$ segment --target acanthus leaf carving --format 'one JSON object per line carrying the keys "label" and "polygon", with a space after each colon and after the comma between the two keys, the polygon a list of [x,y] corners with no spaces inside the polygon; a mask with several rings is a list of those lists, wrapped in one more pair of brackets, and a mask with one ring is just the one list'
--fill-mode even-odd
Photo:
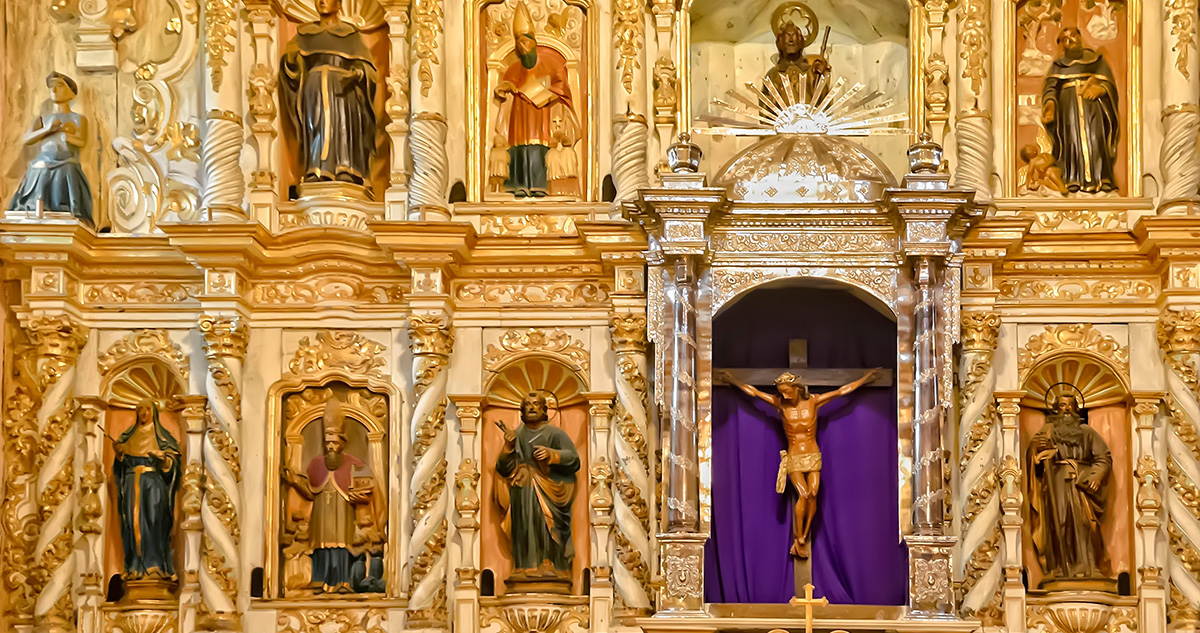
{"label": "acanthus leaf carving", "polygon": [[1114,338],[1105,334],[1091,324],[1077,323],[1073,324],[1047,325],[1044,331],[1031,337],[1022,349],[1018,351],[1018,372],[1023,377],[1037,364],[1038,360],[1050,353],[1062,350],[1074,350],[1091,352],[1112,362],[1127,377],[1129,373],[1129,353],[1127,348],[1123,346]]}
{"label": "acanthus leaf carving", "polygon": [[519,355],[532,352],[546,353],[564,359],[586,373],[590,366],[590,355],[583,341],[575,339],[571,334],[560,328],[546,329],[530,328],[523,330],[514,329],[506,331],[500,338],[498,344],[489,344],[484,355],[484,367],[486,371],[496,371],[510,359]]}
{"label": "acanthus leaf carving", "polygon": [[183,384],[187,384],[189,373],[189,359],[179,346],[172,342],[168,333],[161,329],[136,330],[114,343],[98,360],[98,365],[102,375],[107,375],[117,366],[130,359],[147,356],[158,358],[174,371]]}
{"label": "acanthus leaf carving", "polygon": [[289,370],[296,375],[309,375],[335,369],[345,371],[351,374],[383,379],[386,366],[385,346],[353,331],[327,330],[316,335],[314,341],[306,336],[300,340],[298,349],[289,364]]}

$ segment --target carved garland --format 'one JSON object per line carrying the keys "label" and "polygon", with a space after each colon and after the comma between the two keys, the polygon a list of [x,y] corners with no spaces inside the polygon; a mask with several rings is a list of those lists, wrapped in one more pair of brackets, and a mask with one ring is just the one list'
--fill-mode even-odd
{"label": "carved garland", "polygon": [[115,342],[98,360],[98,365],[101,375],[108,375],[118,366],[131,359],[149,356],[161,360],[174,371],[181,384],[186,384],[190,371],[188,358],[177,345],[172,342],[167,331],[160,329],[138,330]]}
{"label": "carved garland", "polygon": [[590,355],[583,341],[575,339],[567,332],[559,328],[550,329],[531,328],[524,330],[508,330],[501,337],[498,344],[489,344],[484,355],[484,370],[491,372],[497,371],[515,357],[534,352],[546,354],[564,362],[571,367],[587,373],[590,365]]}
{"label": "carved garland", "polygon": [[1127,379],[1129,375],[1129,359],[1128,348],[1123,346],[1114,338],[1105,334],[1090,324],[1076,323],[1078,324],[1046,325],[1044,331],[1031,337],[1022,349],[1018,351],[1018,372],[1023,380],[1041,359],[1052,353],[1064,350],[1075,350],[1092,353],[1107,360]]}
{"label": "carved garland", "polygon": [[354,375],[360,375],[372,378],[385,378],[386,360],[385,349],[383,345],[352,331],[327,330],[316,335],[314,342],[308,337],[303,337],[299,342],[299,346],[289,365],[290,373],[300,376],[316,374],[331,370],[341,370]]}

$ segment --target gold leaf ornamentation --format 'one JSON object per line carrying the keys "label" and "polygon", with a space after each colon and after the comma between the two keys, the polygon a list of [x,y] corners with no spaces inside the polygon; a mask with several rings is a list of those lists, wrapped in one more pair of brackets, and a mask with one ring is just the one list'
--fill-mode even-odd
{"label": "gold leaf ornamentation", "polygon": [[1176,52],[1176,61],[1175,66],[1184,78],[1190,78],[1188,67],[1190,51],[1195,45],[1195,35],[1198,4],[1197,0],[1166,0],[1166,6],[1171,24],[1171,35],[1175,36],[1176,40],[1171,50]]}
{"label": "gold leaf ornamentation", "polygon": [[609,292],[607,285],[590,282],[538,283],[525,283],[469,281],[455,285],[454,293],[459,305],[508,303],[538,305],[601,306],[606,304]]}
{"label": "gold leaf ornamentation", "polygon": [[590,355],[583,341],[575,339],[567,332],[559,328],[550,329],[530,328],[525,330],[508,330],[500,338],[499,345],[489,344],[484,355],[484,367],[486,371],[496,371],[508,361],[517,356],[529,353],[543,353],[556,357],[585,372],[590,368]]}
{"label": "gold leaf ornamentation", "polygon": [[1104,334],[1091,324],[1078,323],[1076,324],[1047,325],[1042,333],[1033,335],[1022,349],[1018,351],[1018,372],[1023,378],[1045,355],[1064,350],[1075,350],[1091,352],[1110,361],[1128,378],[1129,372],[1129,350],[1112,337]]}
{"label": "gold leaf ornamentation", "polygon": [[959,6],[959,38],[960,57],[965,61],[961,78],[969,80],[972,93],[979,96],[984,82],[988,75],[988,64],[990,44],[990,3],[986,0],[965,0]]}
{"label": "gold leaf ornamentation", "polygon": [[204,39],[208,65],[211,75],[211,83],[213,90],[219,90],[223,77],[224,68],[228,65],[226,55],[234,50],[234,45],[230,40],[236,40],[237,34],[233,25],[236,19],[236,3],[232,0],[205,0],[204,22],[205,26],[205,35]]}
{"label": "gold leaf ornamentation", "polygon": [[619,59],[617,65],[621,72],[621,82],[626,94],[632,94],[636,69],[640,68],[638,57],[643,38],[643,21],[644,2],[639,0],[616,0],[614,4],[614,42]]}
{"label": "gold leaf ornamentation", "polygon": [[421,95],[427,97],[433,83],[433,66],[439,64],[437,45],[437,38],[442,29],[442,22],[443,16],[441,0],[417,0],[412,10],[414,26],[414,40],[415,55],[418,60],[418,76],[421,86]]}
{"label": "gold leaf ornamentation", "polygon": [[156,329],[152,330],[137,330],[114,343],[98,360],[99,369],[102,375],[108,375],[114,368],[128,360],[140,357],[152,357],[163,361],[176,373],[182,384],[186,384],[190,371],[190,362],[179,346],[173,343],[165,330]]}
{"label": "gold leaf ornamentation", "polygon": [[298,349],[289,364],[289,370],[296,375],[308,375],[335,369],[342,370],[354,375],[361,375],[376,378],[383,378],[386,364],[385,347],[381,344],[366,338],[356,332],[337,330],[328,330],[317,334],[314,341],[308,337],[304,337],[300,340]]}

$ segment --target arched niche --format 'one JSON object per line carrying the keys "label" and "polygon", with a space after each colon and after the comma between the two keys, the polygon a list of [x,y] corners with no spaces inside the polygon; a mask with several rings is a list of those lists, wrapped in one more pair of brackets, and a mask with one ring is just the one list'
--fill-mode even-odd
{"label": "arched niche", "polygon": [[[117,342],[99,361],[102,378],[101,396],[105,404],[103,431],[106,437],[103,441],[102,458],[107,490],[107,510],[104,520],[103,570],[106,584],[124,571],[124,554],[118,502],[118,490],[113,475],[116,440],[136,422],[136,407],[149,401],[158,407],[160,423],[179,442],[181,466],[188,462],[186,434],[177,397],[187,394],[188,384],[187,359],[163,331],[147,330],[137,332]],[[183,508],[177,491],[172,534],[172,545],[176,575],[182,574],[184,559]]]}
{"label": "arched niche", "polygon": [[583,592],[583,573],[590,565],[590,532],[588,516],[588,474],[590,470],[589,403],[586,396],[588,384],[582,370],[548,354],[536,352],[517,355],[500,363],[486,381],[481,424],[481,452],[483,464],[481,470],[481,570],[491,570],[496,580],[496,595],[504,595],[506,580],[512,569],[509,540],[501,526],[503,517],[495,497],[496,478],[495,465],[503,444],[503,435],[497,424],[515,428],[520,424],[520,403],[526,394],[536,392],[547,396],[549,423],[565,430],[578,450],[581,466],[576,476],[571,525],[575,556],[572,574],[572,593],[577,595]]}
{"label": "arched niche", "polygon": [[1085,422],[1098,432],[1108,446],[1113,461],[1108,493],[1101,524],[1103,536],[1110,563],[1109,576],[1115,579],[1122,573],[1132,574],[1135,566],[1133,511],[1133,431],[1128,380],[1124,368],[1105,355],[1085,349],[1063,348],[1039,355],[1036,362],[1022,373],[1021,390],[1025,392],[1019,411],[1020,460],[1025,473],[1022,540],[1023,553],[1029,588],[1036,591],[1044,575],[1033,545],[1028,492],[1029,478],[1028,448],[1033,437],[1045,424],[1048,410],[1047,391],[1061,383],[1069,383],[1079,389],[1086,412]]}
{"label": "arched niche", "polygon": [[382,556],[384,591],[363,590],[359,595],[395,597],[399,590],[399,508],[395,501],[399,499],[403,474],[392,472],[392,465],[400,463],[399,394],[388,379],[351,375],[334,369],[314,376],[292,376],[277,383],[269,389],[270,414],[267,424],[267,447],[264,574],[267,598],[299,599],[324,596],[308,587],[312,577],[310,546],[306,538],[312,503],[283,482],[283,467],[304,474],[312,462],[323,457],[323,418],[329,399],[336,398],[344,415],[345,453],[364,462],[353,471],[353,487],[372,490],[370,502],[355,507],[357,544],[352,553],[363,558],[364,565]]}
{"label": "arched niche", "polygon": [[[833,400],[819,411],[817,438],[824,459],[815,531],[810,542],[813,560],[838,561],[832,566],[813,566],[813,584],[833,602],[845,604],[902,604],[906,597],[907,570],[904,547],[898,540],[901,515],[907,513],[907,489],[900,484],[911,480],[900,427],[906,419],[904,393],[911,393],[911,364],[900,352],[902,325],[879,294],[854,283],[798,278],[781,278],[747,287],[716,310],[706,340],[702,330],[702,382],[721,369],[789,369],[791,339],[805,339],[810,369],[890,368],[894,379],[891,387],[865,387],[847,397]],[[706,552],[706,600],[715,603],[779,603],[794,595],[794,569],[790,556],[793,492],[775,494],[781,452],[787,445],[778,414],[753,398],[714,380],[709,390],[701,386],[700,453],[702,515],[712,536]],[[844,526],[848,523],[878,527],[856,533],[861,542],[840,542],[846,531],[822,525]],[[816,386],[813,391],[824,392],[861,376],[856,373],[835,385]],[[755,383],[758,388],[774,394],[774,385]],[[828,573],[834,567],[842,576],[834,583]]]}
{"label": "arched niche", "polygon": [[[920,111],[915,102],[921,93],[912,78],[919,76],[913,59],[921,33],[921,4],[904,0],[803,0],[820,22],[813,43],[805,47],[805,54],[818,54],[827,25],[831,29],[825,54],[833,70],[833,79],[845,78],[847,88],[861,82],[866,88],[862,95],[876,89],[894,102],[894,112],[908,113],[911,120]],[[689,64],[684,70],[689,86],[689,108],[694,122],[698,115],[734,116],[711,102],[713,98],[723,98],[729,89],[745,90],[746,82],[759,86],[778,56],[771,20],[776,10],[792,0],[694,0],[690,3]],[[857,140],[882,159],[893,174],[906,174],[905,150],[911,140],[906,136],[877,136]],[[702,148],[711,174],[758,137],[692,137]]]}

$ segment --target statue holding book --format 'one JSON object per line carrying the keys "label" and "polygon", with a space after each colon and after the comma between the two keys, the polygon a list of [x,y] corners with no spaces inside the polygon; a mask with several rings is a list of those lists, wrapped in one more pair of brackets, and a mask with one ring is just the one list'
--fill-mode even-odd
{"label": "statue holding book", "polygon": [[[534,31],[534,22],[525,3],[516,4],[512,26],[517,60],[505,70],[493,95],[501,104],[496,134],[507,139],[509,162],[507,176],[502,188],[518,198],[548,196],[547,158],[552,146],[566,139],[572,144],[577,139],[573,100],[568,80],[567,63],[564,57],[552,48],[538,45]],[[555,120],[562,121],[556,127]]]}

